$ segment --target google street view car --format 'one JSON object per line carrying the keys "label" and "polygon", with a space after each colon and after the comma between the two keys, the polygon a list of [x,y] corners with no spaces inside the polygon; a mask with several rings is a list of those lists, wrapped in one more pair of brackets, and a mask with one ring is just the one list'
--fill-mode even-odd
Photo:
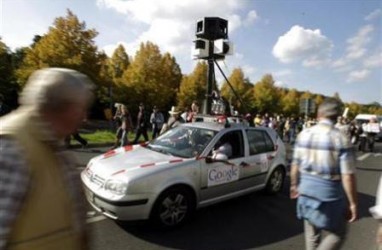
{"label": "google street view car", "polygon": [[283,142],[271,128],[250,127],[236,122],[231,124],[214,122],[194,122],[183,124],[168,131],[154,140],[142,145],[131,145],[113,150],[91,159],[86,168],[80,175],[85,188],[87,200],[97,211],[114,220],[144,220],[148,219],[164,227],[174,227],[185,223],[195,209],[200,208],[252,192],[264,189],[269,193],[276,193],[281,190],[286,173],[286,152]]}

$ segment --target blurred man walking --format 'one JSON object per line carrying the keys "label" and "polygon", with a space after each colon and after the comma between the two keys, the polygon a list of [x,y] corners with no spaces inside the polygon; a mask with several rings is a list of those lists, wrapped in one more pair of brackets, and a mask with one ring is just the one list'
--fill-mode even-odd
{"label": "blurred man walking", "polygon": [[[318,249],[322,250],[339,249],[341,246],[345,237],[347,221],[352,222],[357,219],[357,206],[356,183],[354,172],[355,170],[355,157],[351,145],[347,136],[334,127],[334,123],[339,113],[339,106],[337,102],[333,100],[326,100],[320,106],[318,110],[318,124],[310,128],[303,130],[298,137],[295,147],[291,171],[291,178],[290,197],[293,199],[298,198],[297,205],[297,217],[304,220],[306,248],[308,250]],[[322,230],[328,231],[328,235],[321,241],[321,236]]]}

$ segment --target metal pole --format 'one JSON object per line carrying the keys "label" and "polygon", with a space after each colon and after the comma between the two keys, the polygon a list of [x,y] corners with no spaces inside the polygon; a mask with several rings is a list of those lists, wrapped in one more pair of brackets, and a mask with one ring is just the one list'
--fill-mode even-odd
{"label": "metal pole", "polygon": [[212,102],[212,91],[214,80],[214,57],[213,52],[214,46],[214,42],[215,41],[211,40],[209,42],[209,48],[208,67],[208,77],[207,82],[206,97],[204,105],[203,114],[210,114],[211,110]]}

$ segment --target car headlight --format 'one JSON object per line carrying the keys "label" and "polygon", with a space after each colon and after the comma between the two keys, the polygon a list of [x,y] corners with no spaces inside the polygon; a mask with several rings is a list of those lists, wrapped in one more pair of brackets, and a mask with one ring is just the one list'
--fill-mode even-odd
{"label": "car headlight", "polygon": [[104,187],[106,188],[104,189],[114,194],[119,195],[123,195],[125,194],[127,190],[128,184],[127,182],[120,180],[112,179],[107,181],[106,182]]}

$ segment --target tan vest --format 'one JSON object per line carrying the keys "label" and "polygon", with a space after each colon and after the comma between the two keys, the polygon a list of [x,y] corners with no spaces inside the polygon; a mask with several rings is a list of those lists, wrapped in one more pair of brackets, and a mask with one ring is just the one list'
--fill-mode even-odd
{"label": "tan vest", "polygon": [[30,186],[22,205],[21,210],[11,230],[9,241],[8,249],[13,250],[68,250],[81,249],[80,235],[73,231],[73,206],[66,188],[63,174],[59,166],[59,161],[55,155],[53,149],[48,145],[40,140],[41,136],[32,120],[31,115],[24,111],[18,111],[1,119],[0,120],[0,134],[5,135],[9,135],[18,141],[22,149],[28,165],[31,178]]}

